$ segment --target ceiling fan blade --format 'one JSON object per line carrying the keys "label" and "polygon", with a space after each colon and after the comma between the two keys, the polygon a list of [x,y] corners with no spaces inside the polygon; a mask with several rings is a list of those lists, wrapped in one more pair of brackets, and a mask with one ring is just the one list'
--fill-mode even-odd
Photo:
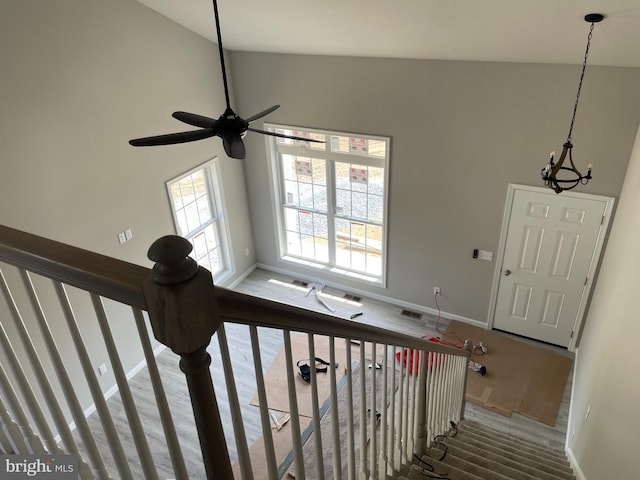
{"label": "ceiling fan blade", "polygon": [[281,138],[293,139],[294,140],[304,141],[318,143],[326,143],[326,141],[313,139],[304,137],[295,136],[287,135],[275,132],[265,131],[266,130],[257,129],[249,127],[247,130],[263,134]]}
{"label": "ceiling fan blade", "polygon": [[223,142],[223,146],[226,153],[230,158],[244,159],[246,154],[244,144],[241,135],[227,134],[222,137]]}
{"label": "ceiling fan blade", "polygon": [[217,120],[212,118],[196,114],[181,111],[177,111],[172,114],[174,118],[184,123],[194,126],[202,128],[214,128]]}
{"label": "ceiling fan blade", "polygon": [[280,107],[280,105],[275,105],[259,113],[247,118],[245,122],[250,123],[271,113]]}
{"label": "ceiling fan blade", "polygon": [[154,146],[175,144],[189,142],[204,139],[215,135],[215,131],[211,129],[201,129],[199,130],[182,132],[162,135],[133,139],[128,142],[133,146]]}

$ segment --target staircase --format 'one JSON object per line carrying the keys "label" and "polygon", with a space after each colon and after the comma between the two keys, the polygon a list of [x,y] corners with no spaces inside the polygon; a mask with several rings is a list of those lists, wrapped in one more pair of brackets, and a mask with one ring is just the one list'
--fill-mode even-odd
{"label": "staircase", "polygon": [[561,451],[511,435],[473,421],[466,421],[455,436],[444,439],[443,444],[431,449],[422,457],[422,461],[415,460],[406,476],[400,476],[401,480],[424,480],[430,478],[453,480],[568,480],[575,478],[565,454]]}

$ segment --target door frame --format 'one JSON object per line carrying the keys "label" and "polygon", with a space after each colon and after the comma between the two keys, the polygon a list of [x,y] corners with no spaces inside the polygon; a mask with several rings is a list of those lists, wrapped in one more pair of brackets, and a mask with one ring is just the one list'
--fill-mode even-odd
{"label": "door frame", "polygon": [[[583,323],[586,306],[593,286],[595,273],[602,254],[605,240],[611,221],[616,198],[570,191],[564,191],[560,195],[581,199],[595,200],[605,202],[604,218],[600,228],[587,275],[587,281],[583,289],[581,298],[573,328],[574,333],[567,348],[571,352],[575,352],[578,333]],[[506,248],[507,234],[512,211],[514,196],[517,191],[526,191],[537,193],[553,195],[558,195],[547,187],[542,187],[514,184],[508,184],[507,194],[504,211],[492,285],[487,325],[489,330],[493,328],[499,285],[501,277],[504,258]]]}

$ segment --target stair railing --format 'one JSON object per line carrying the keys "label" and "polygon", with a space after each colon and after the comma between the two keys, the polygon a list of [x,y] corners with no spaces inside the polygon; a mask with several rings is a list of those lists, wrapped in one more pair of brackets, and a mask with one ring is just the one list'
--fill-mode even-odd
{"label": "stair railing", "polygon": [[[162,237],[150,247],[149,257],[157,263],[152,270],[5,227],[0,227],[0,261],[15,267],[10,280],[0,282],[12,319],[11,332],[0,337],[12,368],[8,375],[0,369],[0,445],[13,453],[63,452],[79,454],[81,478],[166,478],[158,469],[157,446],[149,446],[137,412],[137,399],[130,389],[111,330],[124,322],[135,322],[154,394],[174,479],[204,478],[183,458],[179,434],[172,418],[176,412],[167,399],[147,328],[147,315],[155,338],[180,356],[180,366],[188,385],[206,479],[280,478],[288,468],[301,480],[310,469],[316,470],[316,478],[325,478],[325,469],[332,478],[385,478],[398,472],[411,461],[412,453],[425,453],[434,435],[446,432],[450,421],[458,421],[463,415],[465,382],[469,352],[382,329],[213,286],[210,273],[189,259],[190,244],[177,236]],[[330,392],[327,399],[318,397],[318,377],[313,367],[310,372],[312,415],[310,427],[302,428],[296,395],[297,377],[291,343],[292,335],[307,335],[308,358],[314,358],[317,339],[329,339],[329,363],[336,364],[336,345],[344,344],[346,372],[339,378],[336,368],[329,368]],[[280,338],[284,346],[290,419],[290,451],[287,462],[277,456],[272,431],[273,418],[264,376],[267,367],[261,345],[266,334]],[[86,345],[87,312],[73,303],[87,294],[110,361],[127,416],[128,432],[115,424],[96,377]],[[52,324],[59,330],[61,321],[43,305],[51,303],[56,298],[87,388],[90,393],[108,446],[98,446],[77,395],[78,381],[66,369],[70,353],[60,351]],[[234,371],[247,366],[233,362],[226,331],[232,328],[248,329],[258,402],[257,414],[238,393]],[[255,437],[262,438],[265,467],[256,474]],[[42,359],[28,330],[34,329],[46,348],[47,357]],[[312,466],[306,465],[305,441],[311,437],[315,442]],[[259,432],[245,429],[249,415],[258,415]],[[121,437],[132,436],[136,452],[123,448]],[[38,410],[40,394],[51,414],[49,419]],[[19,308],[13,297],[28,298],[29,307]],[[128,316],[113,307],[115,303],[132,307]],[[225,379],[210,376],[218,368]],[[31,374],[20,363],[27,358]],[[8,283],[17,283],[15,296]],[[218,345],[209,342],[215,334]],[[75,431],[68,426],[72,418]],[[322,426],[329,419],[329,429]]]}

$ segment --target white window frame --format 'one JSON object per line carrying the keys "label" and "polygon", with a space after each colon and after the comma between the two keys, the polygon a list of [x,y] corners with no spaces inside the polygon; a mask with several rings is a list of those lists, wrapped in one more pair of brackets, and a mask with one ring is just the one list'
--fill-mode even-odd
{"label": "white window frame", "polygon": [[[165,182],[170,207],[176,234],[184,237],[194,245],[193,239],[207,227],[212,224],[218,241],[219,257],[221,268],[216,272],[212,272],[214,281],[219,284],[232,275],[234,271],[232,259],[230,238],[224,214],[226,210],[219,169],[219,157],[215,157]],[[198,172],[203,172],[211,216],[209,220],[188,232],[181,232],[177,212],[180,208],[175,204],[171,189],[172,185]],[[190,255],[195,259],[195,246]]]}
{"label": "white window frame", "polygon": [[[290,145],[283,145],[273,136],[266,137],[270,180],[279,258],[282,262],[310,268],[314,271],[320,270],[338,279],[345,278],[386,288],[388,221],[390,137],[377,136],[277,124],[264,123],[265,129],[270,131],[287,130],[307,132],[326,135],[327,141],[323,150],[318,149],[319,144],[294,142]],[[335,218],[345,218],[336,211],[336,203],[335,166],[336,162],[384,168],[383,219],[380,223],[382,232],[381,275],[375,275],[337,265],[335,261]],[[318,158],[327,161],[327,175],[326,180],[328,208],[326,214],[328,218],[329,262],[324,262],[312,260],[287,254],[287,243],[285,223],[285,208],[287,204],[284,175],[282,171],[280,154]],[[362,138],[385,142],[384,159],[364,154],[333,152],[330,143],[332,135],[346,137]]]}

